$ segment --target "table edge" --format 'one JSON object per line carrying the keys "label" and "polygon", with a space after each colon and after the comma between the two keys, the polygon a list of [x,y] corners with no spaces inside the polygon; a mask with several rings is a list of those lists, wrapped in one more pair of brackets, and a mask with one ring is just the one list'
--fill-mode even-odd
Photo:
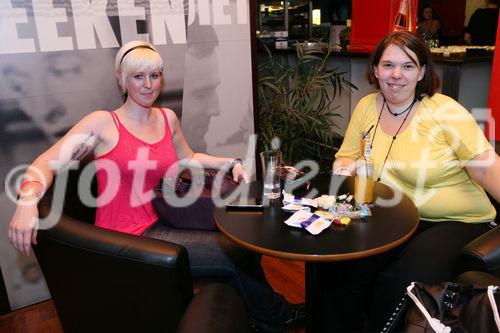
{"label": "table edge", "polygon": [[217,219],[215,218],[216,225],[225,236],[235,243],[247,249],[261,254],[288,260],[313,262],[330,261],[344,261],[363,258],[386,252],[394,248],[408,240],[415,232],[418,226],[418,221],[415,225],[407,234],[397,240],[379,247],[368,250],[351,253],[327,255],[301,254],[273,250],[248,243],[232,235],[222,228]]}

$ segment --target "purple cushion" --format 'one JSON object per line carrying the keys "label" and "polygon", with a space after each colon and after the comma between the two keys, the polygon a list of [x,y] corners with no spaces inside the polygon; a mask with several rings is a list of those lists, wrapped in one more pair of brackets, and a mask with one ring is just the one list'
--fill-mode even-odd
{"label": "purple cushion", "polygon": [[[160,223],[172,228],[181,229],[212,230],[217,230],[213,216],[214,204],[212,198],[212,186],[217,170],[204,170],[201,176],[201,180],[204,184],[201,195],[190,205],[186,207],[173,207],[164,199],[162,191],[162,183],[155,190],[155,196],[152,203]],[[189,191],[193,180],[192,174],[187,171],[181,173],[177,181],[175,193],[179,197],[185,197],[191,194],[184,194]],[[229,194],[239,184],[230,178],[225,176],[221,185],[221,197]],[[197,173],[195,181],[200,181],[200,177]]]}

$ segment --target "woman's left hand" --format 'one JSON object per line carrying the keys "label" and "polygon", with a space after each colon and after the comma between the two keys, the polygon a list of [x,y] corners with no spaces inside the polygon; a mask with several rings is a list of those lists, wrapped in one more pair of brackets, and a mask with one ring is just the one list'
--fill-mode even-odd
{"label": "woman's left hand", "polygon": [[245,183],[249,183],[250,182],[250,178],[245,169],[242,163],[236,163],[232,169],[232,172],[233,180],[238,182],[241,178]]}

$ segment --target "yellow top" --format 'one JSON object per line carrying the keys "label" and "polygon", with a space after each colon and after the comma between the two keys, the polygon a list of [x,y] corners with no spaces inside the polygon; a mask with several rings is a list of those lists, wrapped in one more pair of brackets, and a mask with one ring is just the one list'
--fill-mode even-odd
{"label": "yellow top", "polygon": [[[483,152],[493,149],[468,111],[450,97],[436,93],[432,98],[424,97],[408,127],[398,134],[390,151],[382,174],[380,175],[383,162],[387,154],[393,137],[386,134],[380,126],[371,130],[372,140],[372,158],[374,162],[374,179],[381,177],[381,182],[402,191],[418,206],[421,220],[441,221],[485,222],[495,219],[496,212],[483,189],[468,176],[464,164]],[[346,157],[354,160],[360,157],[360,147],[361,133],[377,123],[378,112],[376,101],[378,92],[364,97],[358,104],[353,112],[343,143],[335,157]]]}

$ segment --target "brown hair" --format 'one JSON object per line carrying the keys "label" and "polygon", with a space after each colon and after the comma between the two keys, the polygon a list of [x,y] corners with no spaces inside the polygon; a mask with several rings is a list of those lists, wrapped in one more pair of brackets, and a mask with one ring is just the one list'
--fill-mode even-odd
{"label": "brown hair", "polygon": [[426,8],[430,8],[432,11],[432,15],[431,19],[437,19],[436,14],[436,12],[433,6],[429,3],[424,3],[424,4],[421,9],[419,13],[419,22],[420,22],[424,21],[424,17],[423,14]]}
{"label": "brown hair", "polygon": [[[382,54],[389,45],[394,45],[400,48],[412,61],[415,65],[426,66],[423,78],[417,83],[415,96],[420,99],[425,95],[433,96],[440,84],[440,81],[435,71],[430,51],[426,44],[414,33],[406,31],[397,31],[389,34],[378,44],[375,50],[371,55],[369,59],[366,73],[366,77],[370,84],[375,84],[379,88],[380,88],[378,80],[376,77],[374,68],[379,64]],[[417,57],[415,60],[407,51],[407,49],[413,51]]]}

